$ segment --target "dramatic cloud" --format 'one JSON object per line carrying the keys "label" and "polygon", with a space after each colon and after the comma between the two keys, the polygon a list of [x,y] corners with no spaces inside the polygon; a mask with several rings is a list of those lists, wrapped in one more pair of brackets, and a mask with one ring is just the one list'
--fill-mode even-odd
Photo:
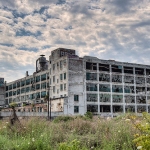
{"label": "dramatic cloud", "polygon": [[85,55],[89,55],[97,57],[101,59],[114,59],[118,61],[146,64],[150,64],[149,56],[150,50],[150,37],[149,33],[150,29],[149,24],[150,26],[150,4],[149,0],[96,0],[53,0],[1,0],[0,3],[0,68],[1,66],[0,75],[8,81],[12,81],[25,76],[26,69],[31,75],[35,70],[35,62],[40,54],[45,54],[48,60],[49,53],[56,48],[61,47],[75,49],[78,55],[82,57]]}

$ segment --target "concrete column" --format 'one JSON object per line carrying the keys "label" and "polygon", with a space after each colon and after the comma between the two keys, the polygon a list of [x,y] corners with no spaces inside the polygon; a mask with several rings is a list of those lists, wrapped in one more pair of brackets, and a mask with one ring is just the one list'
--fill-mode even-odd
{"label": "concrete column", "polygon": [[135,71],[135,67],[133,68],[134,80],[134,84],[135,96],[135,113],[137,113],[137,109],[136,96],[136,81],[135,76],[136,78]]}
{"label": "concrete column", "polygon": [[98,84],[97,82],[97,88],[98,100],[98,114],[100,114],[100,104],[99,91],[99,63],[97,63],[97,80]]}
{"label": "concrete column", "polygon": [[111,65],[109,65],[110,69],[110,90],[111,102],[111,113],[113,116],[113,112],[112,99],[112,74]]}
{"label": "concrete column", "polygon": [[124,90],[124,67],[122,65],[122,83],[123,87],[122,85],[123,89],[123,111],[125,114],[125,107],[126,103],[125,103]]}

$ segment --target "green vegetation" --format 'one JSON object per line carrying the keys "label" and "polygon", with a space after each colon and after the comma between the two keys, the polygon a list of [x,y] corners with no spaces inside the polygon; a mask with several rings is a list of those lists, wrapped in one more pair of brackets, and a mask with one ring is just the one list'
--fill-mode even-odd
{"label": "green vegetation", "polygon": [[[150,143],[149,141],[150,137],[149,136],[150,126],[149,115],[145,113],[143,117],[137,117],[133,114],[128,114],[112,119],[107,120],[105,119],[100,119],[97,117],[93,117],[91,120],[91,115],[92,114],[88,113],[83,116],[61,116],[56,118],[50,122],[43,118],[37,118],[26,120],[20,120],[21,125],[17,125],[17,121],[14,126],[10,125],[9,121],[0,121],[0,150],[57,150],[55,149],[62,150],[89,150],[93,149],[97,150],[135,150],[138,148],[142,150],[149,150]],[[145,139],[144,141],[141,139]]]}

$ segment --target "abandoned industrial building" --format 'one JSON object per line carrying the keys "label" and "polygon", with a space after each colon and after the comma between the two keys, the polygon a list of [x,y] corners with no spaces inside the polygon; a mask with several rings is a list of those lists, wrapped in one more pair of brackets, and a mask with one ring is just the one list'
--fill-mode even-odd
{"label": "abandoned industrial building", "polygon": [[[29,76],[27,72],[25,77],[9,83],[6,83],[5,102],[5,107],[8,107],[10,102],[15,101],[18,105],[17,111],[27,111],[29,112],[34,111],[34,107],[29,107],[29,104],[33,104],[37,106],[35,111],[40,112],[47,112],[47,104],[44,100],[45,95],[49,95],[51,99],[52,103],[51,108],[52,112],[62,112],[66,115],[74,115],[79,114],[84,115],[88,110],[94,114],[107,115],[115,115],[120,113],[124,113],[128,111],[135,112],[135,113],[150,112],[150,66],[146,65],[123,62],[119,62],[114,60],[103,60],[96,57],[86,56],[82,58],[76,55],[75,50],[62,48],[59,48],[52,51],[48,62],[43,54],[42,56],[36,60],[36,72]],[[20,107],[24,105],[23,104],[27,105],[24,107]]]}

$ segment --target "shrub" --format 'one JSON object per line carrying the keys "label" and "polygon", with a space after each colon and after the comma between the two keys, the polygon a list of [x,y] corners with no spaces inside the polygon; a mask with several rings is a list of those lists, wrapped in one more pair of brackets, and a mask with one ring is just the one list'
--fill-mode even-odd
{"label": "shrub", "polygon": [[60,116],[56,117],[53,121],[55,123],[57,123],[61,121],[67,122],[68,121],[74,120],[74,118],[70,116]]}
{"label": "shrub", "polygon": [[92,112],[86,112],[85,117],[89,118],[90,119],[94,118],[93,117],[93,116]]}

